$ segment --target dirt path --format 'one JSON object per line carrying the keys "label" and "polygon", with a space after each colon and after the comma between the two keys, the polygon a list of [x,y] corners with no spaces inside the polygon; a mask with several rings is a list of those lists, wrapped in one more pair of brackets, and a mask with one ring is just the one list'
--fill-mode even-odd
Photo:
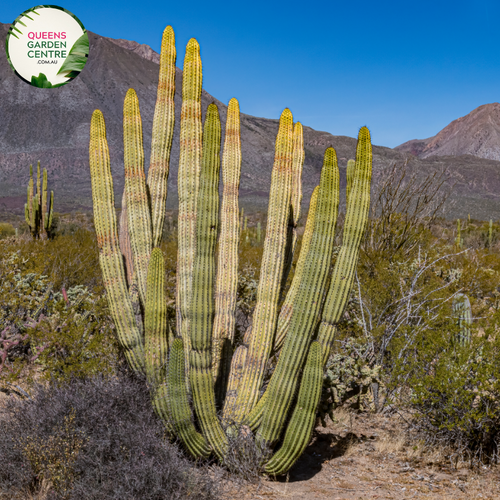
{"label": "dirt path", "polygon": [[429,451],[406,445],[404,432],[399,417],[388,418],[371,415],[354,416],[344,413],[337,417],[337,423],[329,425],[326,429],[318,428],[313,442],[290,472],[289,477],[277,481],[263,480],[260,485],[230,487],[230,498],[236,500],[258,499],[275,500],[281,499],[298,500],[326,499],[337,500],[393,499],[397,500],[416,499],[487,499],[500,500],[500,466],[495,466],[472,471],[464,464],[459,464],[457,469],[453,468],[438,451]]}

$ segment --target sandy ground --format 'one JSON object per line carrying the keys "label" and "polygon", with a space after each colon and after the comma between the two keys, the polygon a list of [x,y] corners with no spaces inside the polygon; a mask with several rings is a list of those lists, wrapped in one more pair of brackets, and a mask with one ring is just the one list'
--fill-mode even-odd
{"label": "sandy ground", "polygon": [[338,500],[393,499],[500,499],[500,466],[486,467],[472,471],[467,464],[460,463],[454,468],[443,452],[436,450],[427,450],[406,442],[402,421],[399,416],[387,417],[372,415],[354,415],[347,413],[337,413],[336,423],[330,422],[327,428],[316,428],[314,440],[286,477],[276,481],[264,479],[258,484],[228,484],[228,495],[231,500],[264,499],[269,500],[278,499],[301,500],[324,499]]}

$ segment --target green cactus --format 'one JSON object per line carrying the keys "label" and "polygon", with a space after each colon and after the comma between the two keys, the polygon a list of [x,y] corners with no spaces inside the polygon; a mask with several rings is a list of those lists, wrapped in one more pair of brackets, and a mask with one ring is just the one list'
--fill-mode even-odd
{"label": "green cactus", "polygon": [[[97,109],[92,116],[89,151],[96,232],[105,287],[117,334],[131,368],[147,376],[153,406],[172,437],[178,437],[187,451],[195,457],[206,457],[212,452],[224,464],[229,437],[243,424],[256,431],[256,443],[270,449],[283,439],[281,448],[262,465],[269,474],[284,474],[303,452],[311,437],[321,393],[324,366],[330,351],[335,326],[345,307],[352,284],[369,207],[372,157],[369,131],[364,127],[360,130],[355,163],[351,177],[342,247],[330,280],[329,276],[339,198],[339,177],[335,149],[326,149],[320,185],[314,192],[294,278],[280,311],[280,299],[295,249],[302,191],[300,180],[304,156],[302,127],[287,108],[282,113],[276,142],[262,264],[253,321],[240,346],[234,351],[234,338],[239,235],[245,220],[243,208],[239,214],[238,199],[241,159],[239,102],[232,98],[228,108],[222,167],[224,188],[219,232],[219,184],[221,125],[217,105],[209,105],[203,129],[201,119],[201,62],[197,40],[189,40],[184,64],[179,163],[179,245],[176,300],[177,338],[173,338],[167,319],[162,251],[157,248],[162,232],[174,114],[175,45],[173,32],[169,26],[164,33],[160,63],[160,80],[155,111],[150,171],[146,182],[142,144],[142,127],[137,96],[130,88],[124,103],[124,157],[126,180],[119,236],[103,114]],[[280,354],[264,395],[260,396],[271,356]],[[257,236],[260,241],[261,227],[258,223]]]}
{"label": "green cactus", "polygon": [[37,189],[35,193],[34,187],[33,170],[32,165],[30,165],[30,179],[28,184],[27,197],[27,202],[25,205],[25,220],[28,225],[33,238],[39,238],[44,240],[53,236],[53,202],[54,198],[53,191],[51,191],[49,202],[49,206],[47,208],[47,171],[43,168],[43,180],[41,183],[40,163],[38,160],[37,169]]}
{"label": "green cactus", "polygon": [[455,242],[458,248],[462,248],[463,246],[463,239],[461,236],[461,223],[460,219],[457,219],[457,234]]}
{"label": "green cactus", "polygon": [[459,328],[459,333],[457,337],[457,340],[460,345],[466,345],[470,343],[471,337],[472,313],[469,299],[465,294],[459,293],[454,296],[452,306],[453,316],[456,320]]}
{"label": "green cactus", "polygon": [[491,219],[489,220],[488,239],[488,248],[490,248],[492,247],[493,235],[493,220]]}
{"label": "green cactus", "polygon": [[262,230],[261,228],[261,224],[259,220],[257,223],[257,241],[260,245],[262,236],[261,232]]}

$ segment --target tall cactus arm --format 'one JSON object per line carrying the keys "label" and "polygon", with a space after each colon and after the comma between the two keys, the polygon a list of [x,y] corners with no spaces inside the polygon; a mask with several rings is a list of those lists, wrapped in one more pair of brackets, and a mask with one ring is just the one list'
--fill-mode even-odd
{"label": "tall cactus arm", "polygon": [[372,171],[372,149],[368,127],[362,127],[359,132],[357,145],[355,169],[351,187],[344,225],[342,246],[336,261],[333,271],[329,289],[323,310],[322,319],[318,335],[318,339],[322,345],[323,359],[325,363],[329,355],[335,329],[334,325],[339,321],[343,312],[351,290],[358,261],[360,244],[365,231],[368,218],[370,202],[370,191]]}
{"label": "tall cactus arm", "polygon": [[281,309],[280,312],[273,351],[278,352],[282,347],[290,322],[292,308],[296,298],[307,257],[314,229],[315,215],[319,190],[319,185],[314,190],[311,197],[306,225],[304,232],[299,257],[296,266],[294,277]]}
{"label": "tall cactus arm", "polygon": [[189,376],[194,406],[203,434],[220,459],[225,455],[227,438],[217,417],[211,361],[212,337],[214,309],[215,253],[218,228],[219,194],[218,188],[219,182],[221,128],[218,110],[216,104],[210,104],[206,115],[203,138],[203,152],[199,191],[196,244],[196,254],[192,282],[192,297],[188,319],[191,336],[191,344]]}
{"label": "tall cactus arm", "polygon": [[45,225],[45,229],[47,233],[48,236],[50,234],[48,233],[52,230],[53,226],[53,209],[54,195],[53,191],[51,191],[49,203],[49,206],[47,210],[47,215]]}
{"label": "tall cactus arm", "polygon": [[125,278],[122,256],[119,248],[114,203],[114,197],[108,147],[103,114],[97,109],[93,114],[91,122],[89,156],[95,226],[99,251],[99,259],[111,313],[116,326],[118,338],[130,365],[136,372],[144,372],[144,353],[143,340],[136,326]]}
{"label": "tall cactus arm", "polygon": [[247,347],[241,344],[235,351],[231,360],[230,374],[226,394],[224,401],[223,415],[223,419],[226,423],[231,424],[229,420],[230,416],[234,414],[234,407],[239,385],[240,384],[244,368],[247,352]]}
{"label": "tall cactus arm", "polygon": [[27,195],[27,209],[28,207],[26,221],[30,229],[33,234],[34,222],[33,207],[34,187],[33,172],[33,168],[30,164],[30,179],[28,184]]}
{"label": "tall cactus arm", "polygon": [[191,409],[189,404],[186,381],[185,379],[186,375],[184,356],[184,351],[182,339],[176,338],[171,346],[167,371],[167,383],[161,386],[159,394],[164,397],[163,405],[165,400],[168,410],[169,420],[176,436],[178,436],[189,453],[196,458],[206,458],[210,454],[210,450],[205,439],[196,429],[194,425]]}
{"label": "tall cactus arm", "polygon": [[334,148],[328,148],[325,152],[316,210],[314,231],[296,295],[289,327],[277,365],[266,390],[267,398],[260,427],[257,433],[257,440],[272,446],[279,439],[289,413],[298,385],[300,372],[304,364],[311,339],[320,318],[320,314],[334,247],[335,230],[339,201],[339,174],[336,154]]}
{"label": "tall cactus arm", "polygon": [[355,160],[351,159],[349,159],[347,164],[346,173],[346,207],[348,202],[355,170]]}
{"label": "tall cactus arm", "polygon": [[151,254],[148,270],[144,328],[145,334],[145,364],[147,380],[150,387],[154,388],[158,387],[164,378],[168,352],[168,332],[167,309],[165,290],[165,279],[164,260],[162,252],[160,248],[154,248]]}
{"label": "tall cactus arm", "polygon": [[40,165],[40,161],[38,161],[37,164],[37,190],[36,195],[38,206],[41,204],[41,176]]}
{"label": "tall cactus arm", "polygon": [[129,288],[131,287],[134,275],[134,269],[130,236],[128,226],[128,220],[127,201],[126,191],[124,190],[122,198],[122,202],[119,229],[119,243],[121,252],[124,258],[124,262],[126,271],[127,281]]}
{"label": "tall cactus arm", "polygon": [[150,164],[147,181],[151,203],[151,215],[153,235],[153,247],[157,247],[161,241],[165,216],[165,210],[167,195],[167,185],[169,170],[169,165],[175,118],[175,106],[174,102],[175,88],[176,53],[174,32],[171,26],[167,26],[163,33],[160,60],[159,80],[157,92],[157,99],[154,113]]}
{"label": "tall cactus arm", "polygon": [[302,189],[302,173],[305,155],[304,151],[303,128],[301,123],[297,122],[294,126],[293,131],[293,151],[292,174],[292,188],[291,193],[289,221],[286,253],[282,281],[282,294],[284,291],[292,264],[297,241],[297,227],[301,213]]}
{"label": "tall cactus arm", "polygon": [[191,293],[191,281],[196,247],[196,205],[198,196],[199,178],[202,150],[202,123],[201,110],[202,68],[199,44],[194,38],[188,42],[184,61],[182,91],[183,100],[181,113],[180,136],[180,152],[178,176],[178,196],[179,200],[178,231],[177,286],[176,294],[178,312],[177,316],[177,331],[182,337],[188,353],[190,342],[188,324],[189,304]]}
{"label": "tall cactus arm", "polygon": [[296,405],[285,434],[283,445],[265,466],[265,472],[274,475],[281,475],[286,473],[301,455],[309,443],[316,419],[316,413],[321,393],[323,378],[323,373],[321,345],[315,340],[311,345],[305,366]]}
{"label": "tall cactus arm", "polygon": [[212,367],[214,380],[218,375],[222,349],[224,339],[228,339],[232,342],[234,338],[236,298],[238,275],[239,212],[238,196],[241,168],[241,147],[239,102],[234,98],[230,100],[228,107],[222,165],[223,191],[221,213],[221,225],[218,246],[218,257],[217,274],[215,288],[215,314],[213,334]]}
{"label": "tall cactus arm", "polygon": [[245,368],[238,392],[234,417],[235,421],[242,421],[249,413],[258,400],[260,389],[262,385],[267,361],[272,348],[278,313],[278,305],[284,262],[291,190],[292,166],[292,159],[293,117],[289,109],[285,109],[282,114],[275,149],[275,157],[271,185],[266,234],[257,295],[257,300],[252,323],[252,331],[249,342]]}
{"label": "tall cactus arm", "polygon": [[151,222],[146,185],[144,167],[144,157],[142,131],[142,123],[137,95],[133,89],[129,89],[125,98],[123,112],[124,156],[126,201],[130,239],[135,273],[141,302],[145,305],[146,295],[146,287],[148,264],[152,245]]}
{"label": "tall cactus arm", "polygon": [[41,235],[45,240],[48,236],[46,229],[47,207],[47,171],[44,167],[43,172],[42,189],[41,198],[40,215],[41,215],[40,219],[40,223]]}

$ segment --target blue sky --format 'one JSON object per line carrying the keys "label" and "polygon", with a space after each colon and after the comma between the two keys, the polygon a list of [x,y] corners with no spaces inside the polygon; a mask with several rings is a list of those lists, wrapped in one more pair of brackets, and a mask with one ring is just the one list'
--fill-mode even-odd
{"label": "blue sky", "polygon": [[[277,119],[285,106],[291,109],[295,119],[318,130],[355,137],[360,126],[366,125],[370,128],[374,144],[392,147],[411,139],[433,136],[451,121],[483,104],[500,101],[500,0],[422,0],[414,3],[389,0],[345,2],[331,1],[308,1],[199,2],[195,0],[173,2],[146,0],[134,1],[56,0],[55,4],[67,8],[79,17],[87,29],[105,36],[129,39],[148,44],[158,52],[163,29],[168,23],[174,27],[177,43],[177,66],[182,67],[185,45],[192,36],[200,42],[204,75],[204,89],[225,103],[233,96],[239,99],[242,113]],[[29,2],[13,0],[0,6],[0,22],[10,23],[23,11],[36,4]]]}

